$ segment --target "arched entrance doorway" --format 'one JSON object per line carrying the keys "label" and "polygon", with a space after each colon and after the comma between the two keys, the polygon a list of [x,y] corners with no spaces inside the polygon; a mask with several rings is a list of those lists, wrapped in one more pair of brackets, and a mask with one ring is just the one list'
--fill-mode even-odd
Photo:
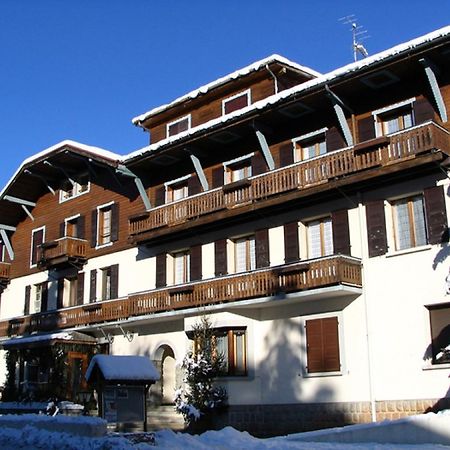
{"label": "arched entrance doorway", "polygon": [[156,352],[156,358],[157,367],[159,367],[161,376],[160,380],[155,387],[155,391],[160,399],[162,405],[174,405],[174,398],[176,387],[176,362],[173,350],[169,345],[161,345]]}

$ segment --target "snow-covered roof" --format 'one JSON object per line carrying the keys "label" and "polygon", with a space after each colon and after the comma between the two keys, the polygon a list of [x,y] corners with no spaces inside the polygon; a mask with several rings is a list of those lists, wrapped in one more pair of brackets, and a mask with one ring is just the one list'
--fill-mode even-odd
{"label": "snow-covered roof", "polygon": [[64,140],[40,152],[39,152],[24,160],[5,186],[0,193],[0,200],[6,191],[25,167],[58,150],[68,146],[88,153],[93,157],[97,157],[108,160],[114,163],[122,160],[123,156],[98,147],[91,146],[71,140]]}
{"label": "snow-covered roof", "polygon": [[86,379],[89,380],[96,366],[100,370],[105,380],[141,381],[156,381],[160,379],[160,374],[154,366],[150,359],[144,356],[114,355],[95,355],[92,359],[86,372]]}
{"label": "snow-covered roof", "polygon": [[15,337],[2,342],[0,343],[4,347],[9,347],[26,344],[42,343],[44,342],[60,340],[61,341],[91,341],[95,343],[96,339],[84,334],[77,332],[56,332],[58,333],[53,333],[34,335],[22,337]]}
{"label": "snow-covered roof", "polygon": [[[295,95],[324,85],[339,78],[353,73],[382,61],[388,60],[396,56],[409,51],[443,37],[450,35],[450,25],[442,28],[394,47],[361,60],[347,65],[325,74],[321,75],[316,78],[282,91],[229,114],[211,120],[173,136],[168,137],[148,146],[130,153],[124,159],[125,162],[148,153],[156,151],[165,146],[176,142],[188,136],[192,136],[200,132],[205,131],[223,123],[226,123],[236,118],[265,108]],[[146,115],[150,116],[156,110],[152,110]],[[143,115],[136,119],[140,120],[145,120]],[[166,108],[166,104],[161,108]]]}
{"label": "snow-covered roof", "polygon": [[234,72],[202,86],[176,99],[169,103],[157,107],[132,119],[132,122],[136,125],[144,121],[148,118],[187,100],[191,100],[201,95],[206,93],[212,89],[229,82],[229,81],[237,79],[262,68],[271,63],[279,63],[287,66],[311,76],[316,77],[320,76],[320,73],[310,68],[303,66],[277,54],[274,54],[251,64]]}

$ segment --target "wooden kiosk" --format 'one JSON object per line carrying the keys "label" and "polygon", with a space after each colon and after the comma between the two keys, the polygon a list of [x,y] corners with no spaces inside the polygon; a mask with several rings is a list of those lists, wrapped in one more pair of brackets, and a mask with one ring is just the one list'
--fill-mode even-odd
{"label": "wooden kiosk", "polygon": [[92,384],[98,395],[98,406],[99,416],[105,419],[110,424],[115,424],[115,430],[121,430],[131,427],[136,427],[138,423],[143,423],[143,429],[147,432],[147,394],[151,385],[161,377],[153,364],[147,357],[141,356],[97,355],[92,358],[86,373],[86,380]]}

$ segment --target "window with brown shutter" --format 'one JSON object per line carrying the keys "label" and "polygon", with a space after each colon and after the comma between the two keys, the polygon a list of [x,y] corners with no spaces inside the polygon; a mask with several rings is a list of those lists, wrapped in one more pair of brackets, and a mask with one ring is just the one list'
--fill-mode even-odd
{"label": "window with brown shutter", "polygon": [[48,309],[48,284],[49,283],[45,282],[41,284],[42,288],[41,307],[40,312],[46,312]]}
{"label": "window with brown shutter", "polygon": [[298,222],[293,222],[284,225],[284,243],[285,259],[285,263],[288,263],[296,261],[299,259],[299,245],[298,226]]}
{"label": "window with brown shutter", "polygon": [[59,280],[58,278],[57,291],[57,309],[59,309],[63,308],[64,292],[64,278],[60,278]]}
{"label": "window with brown shutter", "polygon": [[350,255],[350,238],[349,231],[348,210],[340,210],[338,211],[332,212],[331,218],[332,222],[333,246],[335,255],[336,254]]}
{"label": "window with brown shutter", "polygon": [[114,242],[118,240],[119,236],[119,215],[120,217],[119,208],[119,204],[114,202],[111,206],[111,242]]}
{"label": "window with brown shutter", "polygon": [[259,268],[267,267],[270,265],[269,254],[269,238],[268,229],[263,229],[255,231],[255,237],[256,267]]}
{"label": "window with brown shutter", "polygon": [[215,241],[215,276],[219,276],[227,274],[227,239],[222,239]]}
{"label": "window with brown shutter", "polygon": [[442,186],[436,186],[425,189],[424,192],[426,219],[428,235],[428,243],[433,244],[437,244],[447,242],[449,238],[448,233],[448,227],[445,203],[444,191]]}
{"label": "window with brown shutter", "polygon": [[414,121],[415,125],[418,125],[431,120],[434,120],[435,116],[434,110],[432,105],[426,97],[422,97],[417,99],[413,104],[414,117]]}
{"label": "window with brown shutter", "polygon": [[223,114],[228,114],[234,111],[244,108],[250,104],[250,90],[243,92],[233,96],[227,99],[223,100],[222,105],[222,110]]}
{"label": "window with brown shutter", "polygon": [[340,360],[339,342],[338,321],[338,317],[326,317],[328,318],[306,320],[305,324],[306,332],[307,356],[307,373],[318,373],[335,372],[340,371],[341,367]]}
{"label": "window with brown shutter", "polygon": [[223,166],[215,167],[212,171],[212,189],[220,187],[224,185],[224,170]]}
{"label": "window with brown shutter", "polygon": [[45,238],[45,226],[40,228],[32,231],[31,250],[31,266],[37,265],[39,261],[40,253],[40,245],[44,242]]}
{"label": "window with brown shutter", "polygon": [[155,188],[155,207],[160,206],[165,204],[166,192],[165,186],[163,185]]}
{"label": "window with brown shutter", "polygon": [[279,151],[279,165],[280,167],[284,167],[290,165],[294,163],[294,153],[293,144],[291,143],[287,143],[280,146]]}
{"label": "window with brown shutter", "polygon": [[336,127],[332,127],[326,131],[326,142],[327,152],[329,152],[343,148],[347,146],[338,128]]}
{"label": "window with brown shutter", "polygon": [[79,272],[77,278],[77,299],[76,303],[79,307],[79,305],[83,305],[84,301],[84,280],[85,276],[84,272]]}
{"label": "window with brown shutter", "polygon": [[358,120],[358,142],[364,142],[375,138],[376,136],[375,125],[375,121],[373,115],[368,116],[368,117]]}
{"label": "window with brown shutter", "polygon": [[257,175],[265,173],[267,170],[267,165],[264,156],[260,151],[256,151],[252,157],[251,160],[251,168],[252,175]]}
{"label": "window with brown shutter", "polygon": [[383,200],[370,201],[365,205],[366,213],[367,231],[368,243],[369,257],[379,256],[385,254],[387,251],[387,241],[385,217],[384,204]]}
{"label": "window with brown shutter", "polygon": [[163,253],[162,254],[158,254],[156,257],[156,288],[158,288],[165,287],[167,284],[166,267],[166,255],[167,254]]}
{"label": "window with brown shutter", "polygon": [[202,190],[201,184],[197,175],[193,174],[188,180],[188,194],[189,196],[197,194],[201,192]]}
{"label": "window with brown shutter", "polygon": [[190,127],[191,120],[191,116],[189,115],[184,117],[183,117],[167,124],[167,128],[166,129],[167,133],[167,137],[173,136],[189,129]]}
{"label": "window with brown shutter", "polygon": [[110,267],[111,275],[111,298],[114,299],[118,298],[119,276],[119,266],[120,265],[116,264]]}
{"label": "window with brown shutter", "polygon": [[202,245],[191,246],[190,253],[190,277],[191,281],[202,280]]}
{"label": "window with brown shutter", "polygon": [[97,246],[97,209],[95,209],[91,211],[91,229],[90,244],[91,248],[93,248]]}
{"label": "window with brown shutter", "polygon": [[30,304],[31,290],[31,286],[29,285],[28,284],[25,288],[24,307],[24,315],[28,315],[30,312]]}
{"label": "window with brown shutter", "polygon": [[97,270],[94,269],[90,271],[90,282],[89,301],[92,303],[96,301],[97,297]]}

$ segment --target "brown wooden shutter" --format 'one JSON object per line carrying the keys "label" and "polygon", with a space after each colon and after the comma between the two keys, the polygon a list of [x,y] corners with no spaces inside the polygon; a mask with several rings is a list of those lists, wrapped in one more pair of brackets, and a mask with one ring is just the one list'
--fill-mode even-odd
{"label": "brown wooden shutter", "polygon": [[375,127],[375,123],[374,118],[371,114],[370,116],[362,119],[358,120],[358,142],[364,142],[376,138]]}
{"label": "brown wooden shutter", "polygon": [[255,231],[255,241],[256,263],[256,267],[261,268],[269,266],[270,262],[269,259],[269,242],[268,229],[264,229]]}
{"label": "brown wooden shutter", "polygon": [[110,266],[111,280],[111,286],[110,299],[114,299],[118,298],[118,286],[119,278],[118,280],[119,270],[119,265],[118,264]]}
{"label": "brown wooden shutter", "polygon": [[425,207],[428,238],[428,244],[437,244],[449,241],[448,231],[447,214],[446,216],[444,189],[440,186],[434,186],[424,190]]}
{"label": "brown wooden shutter", "polygon": [[65,222],[61,222],[59,226],[59,236],[60,238],[65,237],[66,229],[66,224]]}
{"label": "brown wooden shutter", "polygon": [[243,108],[247,106],[249,101],[248,97],[246,93],[243,94],[232,99],[230,100],[225,100],[224,107],[224,114],[228,114],[232,112]]}
{"label": "brown wooden shutter", "polygon": [[279,165],[280,167],[284,167],[294,163],[294,153],[292,141],[291,143],[287,143],[282,145],[279,149]]}
{"label": "brown wooden shutter", "polygon": [[347,146],[338,128],[336,127],[332,127],[326,131],[326,142],[327,152],[329,152],[343,148]]}
{"label": "brown wooden shutter", "polygon": [[94,269],[90,271],[90,283],[89,300],[91,303],[96,301],[97,297],[97,291],[96,293],[97,287],[97,270]]}
{"label": "brown wooden shutter", "polygon": [[159,288],[164,287],[167,285],[166,264],[166,255],[167,254],[163,253],[162,254],[158,254],[156,257],[156,288]]}
{"label": "brown wooden shutter", "polygon": [[338,317],[328,317],[330,318],[306,320],[306,327],[307,355],[307,373],[328,372],[340,371],[339,341],[338,330]]}
{"label": "brown wooden shutter", "polygon": [[215,276],[219,276],[227,274],[227,239],[222,239],[215,241]]}
{"label": "brown wooden shutter", "polygon": [[77,229],[77,237],[80,239],[85,239],[85,217],[86,216],[82,215],[78,217],[76,225]]}
{"label": "brown wooden shutter", "polygon": [[256,151],[252,157],[251,159],[252,175],[258,175],[266,172],[267,170],[267,165],[264,156],[261,151]]}
{"label": "brown wooden shutter", "polygon": [[212,170],[212,188],[217,188],[224,185],[224,170],[223,166],[219,166],[221,167],[217,167]]}
{"label": "brown wooden shutter", "polygon": [[384,200],[376,200],[366,204],[366,210],[367,232],[368,239],[369,257],[378,256],[387,253],[387,242],[385,218],[384,205]]}
{"label": "brown wooden shutter", "polygon": [[38,263],[38,261],[40,254],[40,246],[43,242],[44,238],[44,231],[45,230],[41,229],[33,233],[32,246],[32,258],[31,262],[33,265]]}
{"label": "brown wooden shutter", "polygon": [[63,308],[64,287],[65,278],[60,278],[59,280],[58,278],[57,293],[57,309],[59,309]]}
{"label": "brown wooden shutter", "polygon": [[201,184],[197,175],[193,174],[188,180],[188,192],[189,196],[197,194],[203,191],[202,190]]}
{"label": "brown wooden shutter", "polygon": [[24,315],[28,315],[30,312],[30,304],[31,286],[29,285],[28,284],[25,288],[24,308]]}
{"label": "brown wooden shutter", "polygon": [[92,248],[97,246],[97,227],[98,213],[97,209],[95,209],[91,211],[91,240],[90,245]]}
{"label": "brown wooden shutter", "polygon": [[85,276],[84,272],[80,272],[77,276],[77,305],[83,305],[84,301],[84,280]]}
{"label": "brown wooden shutter", "polygon": [[350,238],[349,231],[348,210],[341,210],[333,212],[331,216],[332,222],[333,243],[334,253],[337,254],[350,255]]}
{"label": "brown wooden shutter", "polygon": [[162,186],[158,186],[155,190],[155,206],[160,206],[165,204],[165,196],[166,190],[164,185]]}
{"label": "brown wooden shutter", "polygon": [[45,282],[43,283],[42,284],[42,288],[41,307],[41,312],[46,312],[48,309],[48,284],[49,283]]}
{"label": "brown wooden shutter", "polygon": [[120,212],[119,204],[114,202],[111,206],[111,241],[114,242],[118,240],[119,236],[119,224]]}
{"label": "brown wooden shutter", "polygon": [[284,243],[285,259],[285,263],[290,263],[299,260],[299,247],[298,226],[298,222],[293,222],[284,225]]}
{"label": "brown wooden shutter", "polygon": [[414,117],[414,124],[417,125],[434,119],[435,115],[433,107],[426,97],[422,97],[418,99],[413,103]]}
{"label": "brown wooden shutter", "polygon": [[201,280],[202,276],[202,245],[191,246],[190,253],[190,280],[192,281]]}

